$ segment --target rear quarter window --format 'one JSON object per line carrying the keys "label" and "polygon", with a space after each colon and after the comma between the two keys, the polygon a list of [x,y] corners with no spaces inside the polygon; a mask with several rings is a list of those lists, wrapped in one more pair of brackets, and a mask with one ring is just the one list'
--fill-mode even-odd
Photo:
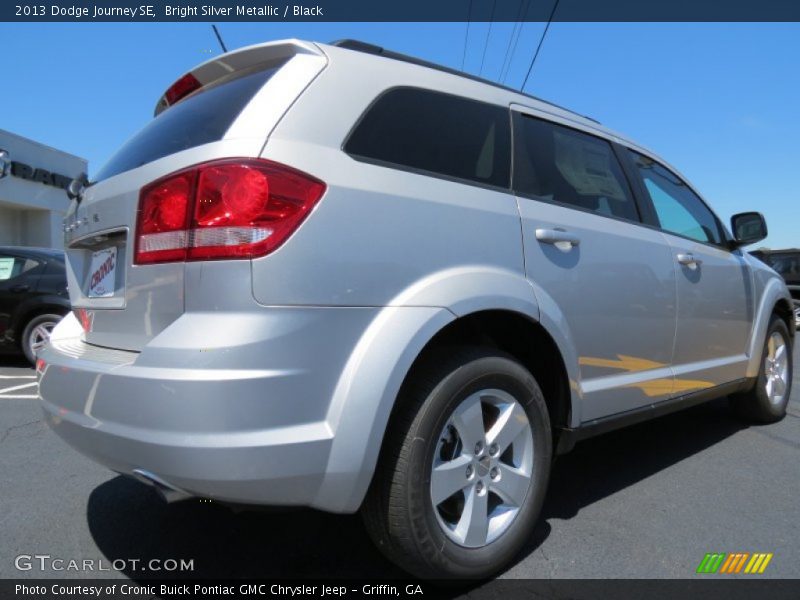
{"label": "rear quarter window", "polygon": [[256,72],[239,73],[202,89],[163,111],[123,145],[99,171],[94,180],[100,181],[168,155],[207,143],[221,139],[243,109],[256,93],[280,68],[282,63],[265,69],[262,65]]}
{"label": "rear quarter window", "polygon": [[345,143],[344,150],[353,157],[380,164],[394,166],[428,174],[505,188],[509,187],[511,135],[508,110],[502,107],[434,91],[414,88],[396,88],[385,93],[376,100],[359,121]]}

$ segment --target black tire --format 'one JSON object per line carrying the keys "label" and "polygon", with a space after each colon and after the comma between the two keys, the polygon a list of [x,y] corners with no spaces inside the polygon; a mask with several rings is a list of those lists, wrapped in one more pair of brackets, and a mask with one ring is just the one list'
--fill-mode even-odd
{"label": "black tire", "polygon": [[[412,373],[400,394],[396,411],[391,420],[374,478],[361,512],[368,532],[379,549],[393,562],[412,574],[427,578],[486,578],[509,564],[530,537],[537,522],[548,484],[552,452],[552,436],[548,412],[541,390],[531,373],[512,358],[492,349],[457,348],[430,358]],[[446,535],[437,518],[430,491],[432,460],[440,441],[440,435],[454,410],[474,392],[484,390],[488,386],[509,394],[525,410],[533,437],[533,457],[529,488],[512,522],[499,537],[480,547],[467,547],[457,544]]]}
{"label": "black tire", "polygon": [[[755,383],[748,391],[732,395],[730,399],[732,408],[743,419],[758,423],[772,423],[783,419],[786,414],[787,406],[790,396],[793,372],[792,349],[792,340],[785,322],[778,315],[773,315],[768,328],[761,356],[761,361],[759,373]],[[766,360],[769,350],[769,342],[774,334],[779,334],[784,340],[788,369],[788,378],[782,399],[777,402],[772,401],[767,392],[767,386],[768,376],[766,368]]]}
{"label": "black tire", "polygon": [[62,315],[52,314],[42,314],[34,317],[29,321],[23,330],[20,340],[20,347],[26,358],[31,364],[35,364],[36,358],[33,341],[34,333],[38,327],[43,326],[50,330],[63,318]]}

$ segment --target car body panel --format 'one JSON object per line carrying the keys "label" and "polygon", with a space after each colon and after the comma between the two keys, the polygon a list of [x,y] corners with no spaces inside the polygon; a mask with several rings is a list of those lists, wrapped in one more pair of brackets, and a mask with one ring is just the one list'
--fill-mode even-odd
{"label": "car body panel", "polygon": [[[677,267],[678,315],[673,368],[686,386],[712,387],[743,377],[746,369],[748,345],[755,309],[752,268],[740,252],[690,240],[666,233]],[[681,265],[676,257],[681,254],[690,254],[702,262],[695,265]]]}
{"label": "car body panel", "polygon": [[[581,419],[588,420],[631,409],[670,397],[672,393],[672,375],[670,368],[675,332],[675,273],[668,249],[660,232],[634,224],[533,199],[520,198],[527,273],[560,312],[559,328],[568,331],[578,357],[580,410]],[[566,251],[535,239],[538,229],[564,229],[581,239],[579,244]]]}
{"label": "car body panel", "polygon": [[[747,261],[754,274],[755,298],[759,299],[754,314],[754,320],[750,332],[747,348],[747,357],[746,376],[750,378],[756,378],[761,368],[762,358],[762,351],[766,338],[766,333],[777,305],[782,302],[787,312],[792,310],[792,298],[783,280],[771,269],[756,259],[748,256]],[[794,335],[793,329],[789,327],[790,334]]]}
{"label": "car body panel", "polygon": [[[135,225],[140,191],[143,186],[173,172],[196,164],[223,157],[258,157],[269,133],[293,101],[324,67],[326,60],[320,54],[292,56],[291,51],[307,51],[303,45],[275,43],[266,48],[266,56],[273,57],[277,51],[289,56],[288,60],[255,94],[219,140],[188,148],[103,180],[86,188],[80,202],[72,202],[66,217],[67,228],[68,275],[74,307],[87,310],[91,329],[86,334],[86,341],[100,345],[137,351],[184,312],[184,263],[169,263],[141,266],[134,264],[133,230]],[[109,298],[88,298],[87,293],[92,253],[112,245],[117,247],[117,261],[115,295]]]}
{"label": "car body panel", "polygon": [[[80,451],[124,474],[145,471],[182,493],[233,502],[309,506],[335,512],[357,511],[369,485],[396,399],[414,362],[436,335],[459,319],[485,311],[504,311],[539,324],[558,350],[569,380],[569,428],[665,403],[688,392],[677,380],[709,376],[713,384],[755,377],[767,324],[777,304],[789,296],[777,275],[734,252],[707,257],[707,280],[729,294],[751,294],[724,302],[690,303],[694,288],[680,283],[672,245],[659,229],[519,197],[512,191],[360,161],[342,151],[349,134],[366,109],[387,89],[406,86],[437,90],[501,106],[523,106],[543,117],[640,150],[623,137],[584,117],[511,91],[432,69],[337,47],[292,41],[272,44],[264,53],[272,57],[278,46],[293,56],[253,97],[220,140],[160,158],[90,186],[68,216],[69,283],[75,305],[92,313],[88,332],[71,315],[54,330],[53,343],[43,351],[40,391],[48,423]],[[325,182],[326,193],[298,229],[274,252],[259,259],[133,265],[132,245],[140,187],[180,168],[223,157],[259,157],[291,166]],[[109,299],[89,299],[84,289],[92,249],[115,242],[122,262],[120,295]],[[531,238],[536,229],[559,226],[580,231],[579,252],[555,254]],[[216,58],[192,72],[215,79],[232,54]],[[695,320],[703,336],[677,324],[682,313]],[[733,354],[715,354],[716,344],[735,344]],[[735,277],[713,272],[724,264],[736,268]],[[262,50],[249,48],[246,63]]]}

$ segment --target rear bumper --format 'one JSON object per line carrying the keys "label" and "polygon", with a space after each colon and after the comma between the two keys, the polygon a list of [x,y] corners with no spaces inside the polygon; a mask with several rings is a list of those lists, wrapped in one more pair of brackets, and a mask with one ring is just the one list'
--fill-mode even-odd
{"label": "rear bumper", "polygon": [[[46,362],[40,375],[41,402],[49,426],[70,445],[96,461],[122,474],[149,473],[168,486],[189,496],[207,497],[230,502],[276,505],[321,505],[315,501],[326,474],[334,436],[327,420],[330,402],[345,362],[374,315],[374,309],[269,308],[258,314],[186,313],[150,342],[141,353],[108,349],[83,343],[72,315],[54,333],[50,346],[39,355]],[[192,348],[198,332],[217,332],[212,342]],[[331,507],[342,504],[342,499],[330,498]]]}

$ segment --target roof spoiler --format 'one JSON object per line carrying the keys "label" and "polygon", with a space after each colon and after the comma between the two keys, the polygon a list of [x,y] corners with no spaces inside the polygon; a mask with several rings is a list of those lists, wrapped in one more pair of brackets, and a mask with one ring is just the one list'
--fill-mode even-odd
{"label": "roof spoiler", "polygon": [[271,64],[284,61],[298,54],[309,54],[319,56],[325,56],[315,44],[292,39],[247,46],[221,55],[201,64],[183,75],[170,86],[157,102],[153,116],[157,116],[167,108],[175,104],[192,93],[236,72],[251,69],[262,65],[267,69]]}

